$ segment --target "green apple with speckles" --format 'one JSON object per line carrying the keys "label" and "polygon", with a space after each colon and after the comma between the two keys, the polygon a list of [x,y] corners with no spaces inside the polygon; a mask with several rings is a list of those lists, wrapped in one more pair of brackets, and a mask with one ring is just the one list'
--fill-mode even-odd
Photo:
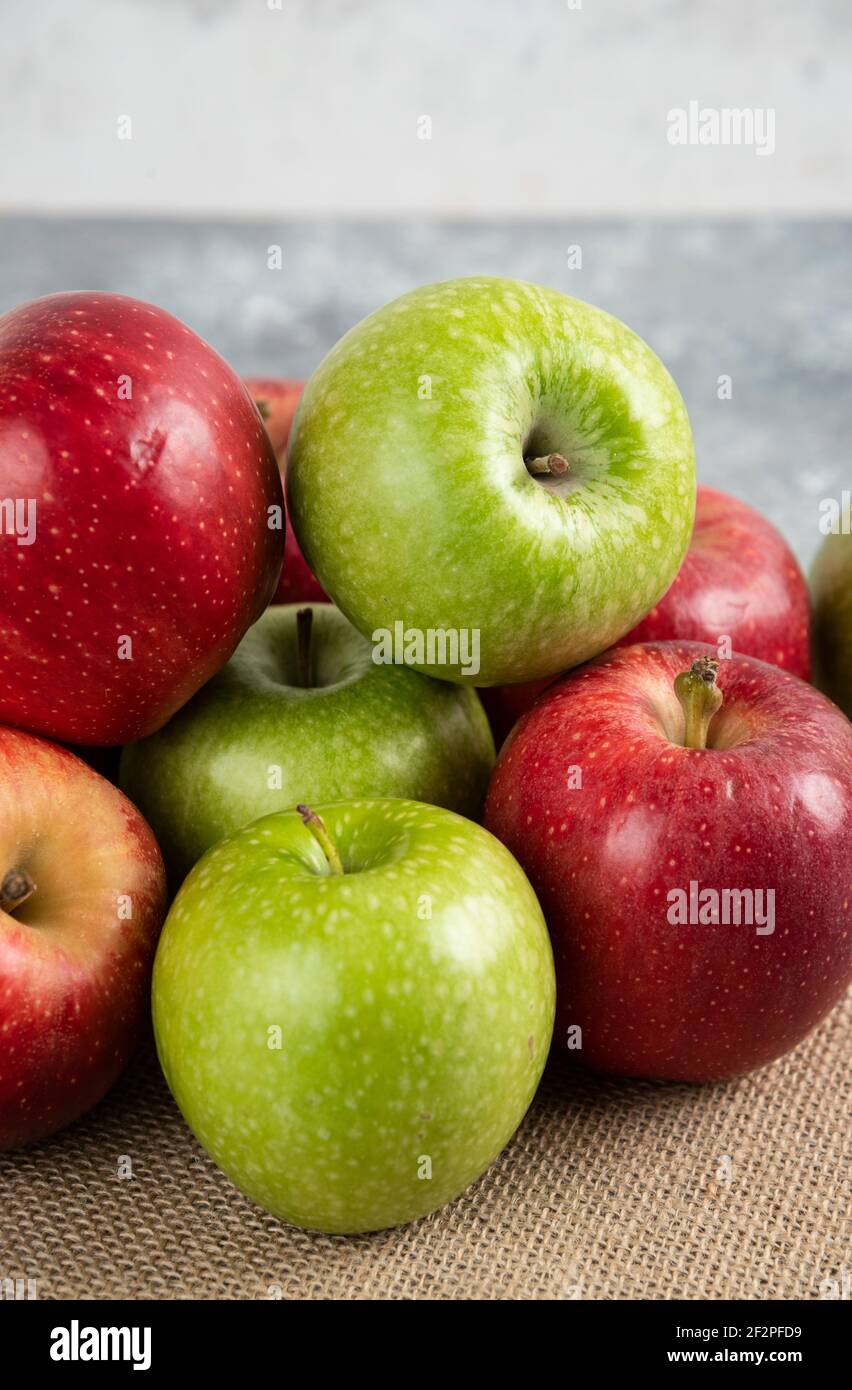
{"label": "green apple with speckles", "polygon": [[124,748],[120,768],[120,785],[153,827],[175,886],[208,848],[226,835],[262,815],[292,807],[301,801],[318,802],[362,796],[401,797],[442,805],[467,816],[479,816],[495,756],[489,724],[475,690],[436,681],[401,665],[376,663],[375,650],[331,604],[271,607],[247,633],[228,664],[156,734]]}
{"label": "green apple with speckles", "polygon": [[812,570],[814,682],[852,719],[852,533],[840,531],[826,536],[819,550]]}
{"label": "green apple with speckles", "polygon": [[158,1053],[172,1093],[197,1138],[240,1189],[275,1216],[308,1229],[339,1233],[370,1231],[412,1221],[452,1200],[481,1175],[515,1132],[536,1090],[551,1040],[555,997],[554,961],[541,909],[523,872],[508,851],[484,829],[444,809],[404,800],[349,801],[266,816],[210,849],[184,883],[166,920],[154,968],[153,1014]]}
{"label": "green apple with speckles", "polygon": [[[330,596],[363,634],[448,632],[480,645],[479,686],[541,679],[578,664],[610,646],[645,616],[674,580],[689,542],[695,503],[694,450],[682,397],[663,364],[635,333],[606,312],[556,291],[506,279],[477,277],[424,286],[376,311],[344,336],[315,371],[302,396],[290,444],[286,482],[291,520],[308,563]],[[463,662],[441,659],[412,643],[411,664],[435,677],[464,682]]]}

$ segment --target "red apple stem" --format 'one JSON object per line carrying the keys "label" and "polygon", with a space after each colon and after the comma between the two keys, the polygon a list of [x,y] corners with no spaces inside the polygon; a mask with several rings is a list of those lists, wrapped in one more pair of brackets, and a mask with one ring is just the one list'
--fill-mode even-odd
{"label": "red apple stem", "polygon": [[568,460],[562,455],[558,453],[551,453],[547,455],[525,460],[527,471],[534,476],[561,476],[568,472],[570,467]]}
{"label": "red apple stem", "polygon": [[25,870],[14,868],[7,872],[0,884],[0,910],[12,913],[31,897],[36,889],[36,885],[30,876]]}
{"label": "red apple stem", "polygon": [[321,848],[332,874],[341,875],[345,872],[340,854],[322,818],[309,807],[300,803],[296,808],[301,817],[303,822]]}
{"label": "red apple stem", "polygon": [[312,671],[312,654],[311,643],[313,616],[313,610],[309,608],[304,608],[297,611],[297,663],[298,683],[301,688],[312,688],[313,684]]}
{"label": "red apple stem", "polygon": [[674,689],[684,713],[684,746],[691,749],[706,749],[709,729],[712,719],[723,703],[723,693],[715,683],[718,672],[718,661],[713,658],[701,657],[692,663],[689,671],[680,673],[674,680]]}

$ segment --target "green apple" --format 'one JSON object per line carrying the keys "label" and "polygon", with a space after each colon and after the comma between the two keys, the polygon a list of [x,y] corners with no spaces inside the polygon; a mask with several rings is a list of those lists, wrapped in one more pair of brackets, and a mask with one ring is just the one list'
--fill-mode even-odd
{"label": "green apple", "polygon": [[814,683],[825,693],[852,719],[852,534],[840,532],[826,536],[812,568]]}
{"label": "green apple", "polygon": [[[528,681],[565,670],[609,647],[648,612],[673,581],[689,542],[695,503],[694,451],[688,417],[678,390],[662,363],[638,336],[608,313],[549,289],[505,279],[479,277],[423,286],[375,312],[343,337],[315,371],[302,396],[289,449],[287,483],[291,520],[306,559],[324,587],[359,630],[378,643],[400,626],[409,664],[443,679],[463,681],[467,673],[458,655],[464,641],[479,648],[478,686]],[[430,633],[454,634],[455,647],[429,640]]]}
{"label": "green apple", "polygon": [[164,853],[172,881],[176,883],[214,842],[263,814],[294,807],[300,801],[318,802],[362,796],[405,797],[444,806],[466,815],[479,816],[494,760],[494,747],[484,710],[473,688],[464,689],[425,677],[404,666],[376,664],[371,646],[331,604],[289,605],[270,608],[245,636],[228,664],[157,733],[123,749],[120,774],[122,788],[148,819]]}
{"label": "green apple", "polygon": [[375,1230],[413,1220],[453,1199],[483,1172],[512,1136],[530,1104],[547,1056],[553,1025],[555,990],[552,952],[541,910],[523,872],[507,850],[484,829],[446,810],[402,800],[367,800],[276,814],[259,819],[211,849],[185,881],[166,921],[154,969],[153,1016],[159,1056],[172,1093],[195,1135],[237,1186],[274,1215],[306,1228],[341,1233]]}

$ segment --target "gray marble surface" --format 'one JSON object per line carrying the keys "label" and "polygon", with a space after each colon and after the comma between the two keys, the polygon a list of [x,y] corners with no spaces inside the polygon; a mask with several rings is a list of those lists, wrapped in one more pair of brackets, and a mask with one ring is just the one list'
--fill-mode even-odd
{"label": "gray marble surface", "polygon": [[[306,376],[342,332],[378,305],[420,283],[469,273],[502,274],[542,282],[598,304],[626,321],[653,345],[680,384],[694,425],[700,480],[736,493],[761,509],[783,530],[806,565],[819,543],[819,501],[852,486],[852,224],[843,222],[684,223],[605,221],[574,223],[190,223],[9,219],[0,224],[0,313],[24,300],[61,289],[98,288],[140,296],[171,310],[212,343],[242,374]],[[282,247],[282,269],[268,269],[268,247]],[[732,399],[719,399],[718,379],[732,378]],[[571,269],[571,246],[582,247],[582,269]]]}

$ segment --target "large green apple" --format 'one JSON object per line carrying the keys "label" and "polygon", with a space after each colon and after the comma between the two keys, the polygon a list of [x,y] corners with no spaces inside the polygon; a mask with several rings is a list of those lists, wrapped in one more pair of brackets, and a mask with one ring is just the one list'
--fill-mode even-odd
{"label": "large green apple", "polygon": [[316,802],[361,796],[410,797],[478,817],[494,760],[494,745],[477,692],[430,679],[402,666],[375,664],[371,646],[331,604],[291,605],[270,608],[247,633],[228,664],[159,732],[123,749],[120,775],[122,788],[150,821],[175,884],[214,842],[258,817],[305,801]]}
{"label": "large green apple", "polygon": [[186,878],[167,920],[154,966],[153,1013],[158,1052],[168,1082],[185,1119],[214,1159],[246,1194],[278,1217],[311,1229],[337,1233],[373,1230],[413,1220],[453,1199],[484,1171],[517,1128],[536,1090],[551,1040],[555,995],[553,956],[540,907],[520,867],[505,848],[482,828],[448,811],[408,800],[345,801],[311,812],[306,808],[262,818],[214,847]]}
{"label": "large green apple", "polygon": [[813,633],[814,681],[852,720],[852,534],[839,532],[825,538],[815,560],[811,576],[813,603]]}
{"label": "large green apple", "polygon": [[607,648],[639,621],[665,592],[678,571],[691,533],[695,493],[693,443],[684,403],[665,367],[642,340],[614,317],[590,305],[533,284],[480,276],[422,287],[385,306],[348,332],[315,371],[302,396],[289,449],[287,486],[293,526],[312,571],[358,629],[379,644],[398,632],[408,663],[443,679],[464,681],[466,672],[452,641],[465,653],[479,644],[478,686],[527,681],[565,670]]}

